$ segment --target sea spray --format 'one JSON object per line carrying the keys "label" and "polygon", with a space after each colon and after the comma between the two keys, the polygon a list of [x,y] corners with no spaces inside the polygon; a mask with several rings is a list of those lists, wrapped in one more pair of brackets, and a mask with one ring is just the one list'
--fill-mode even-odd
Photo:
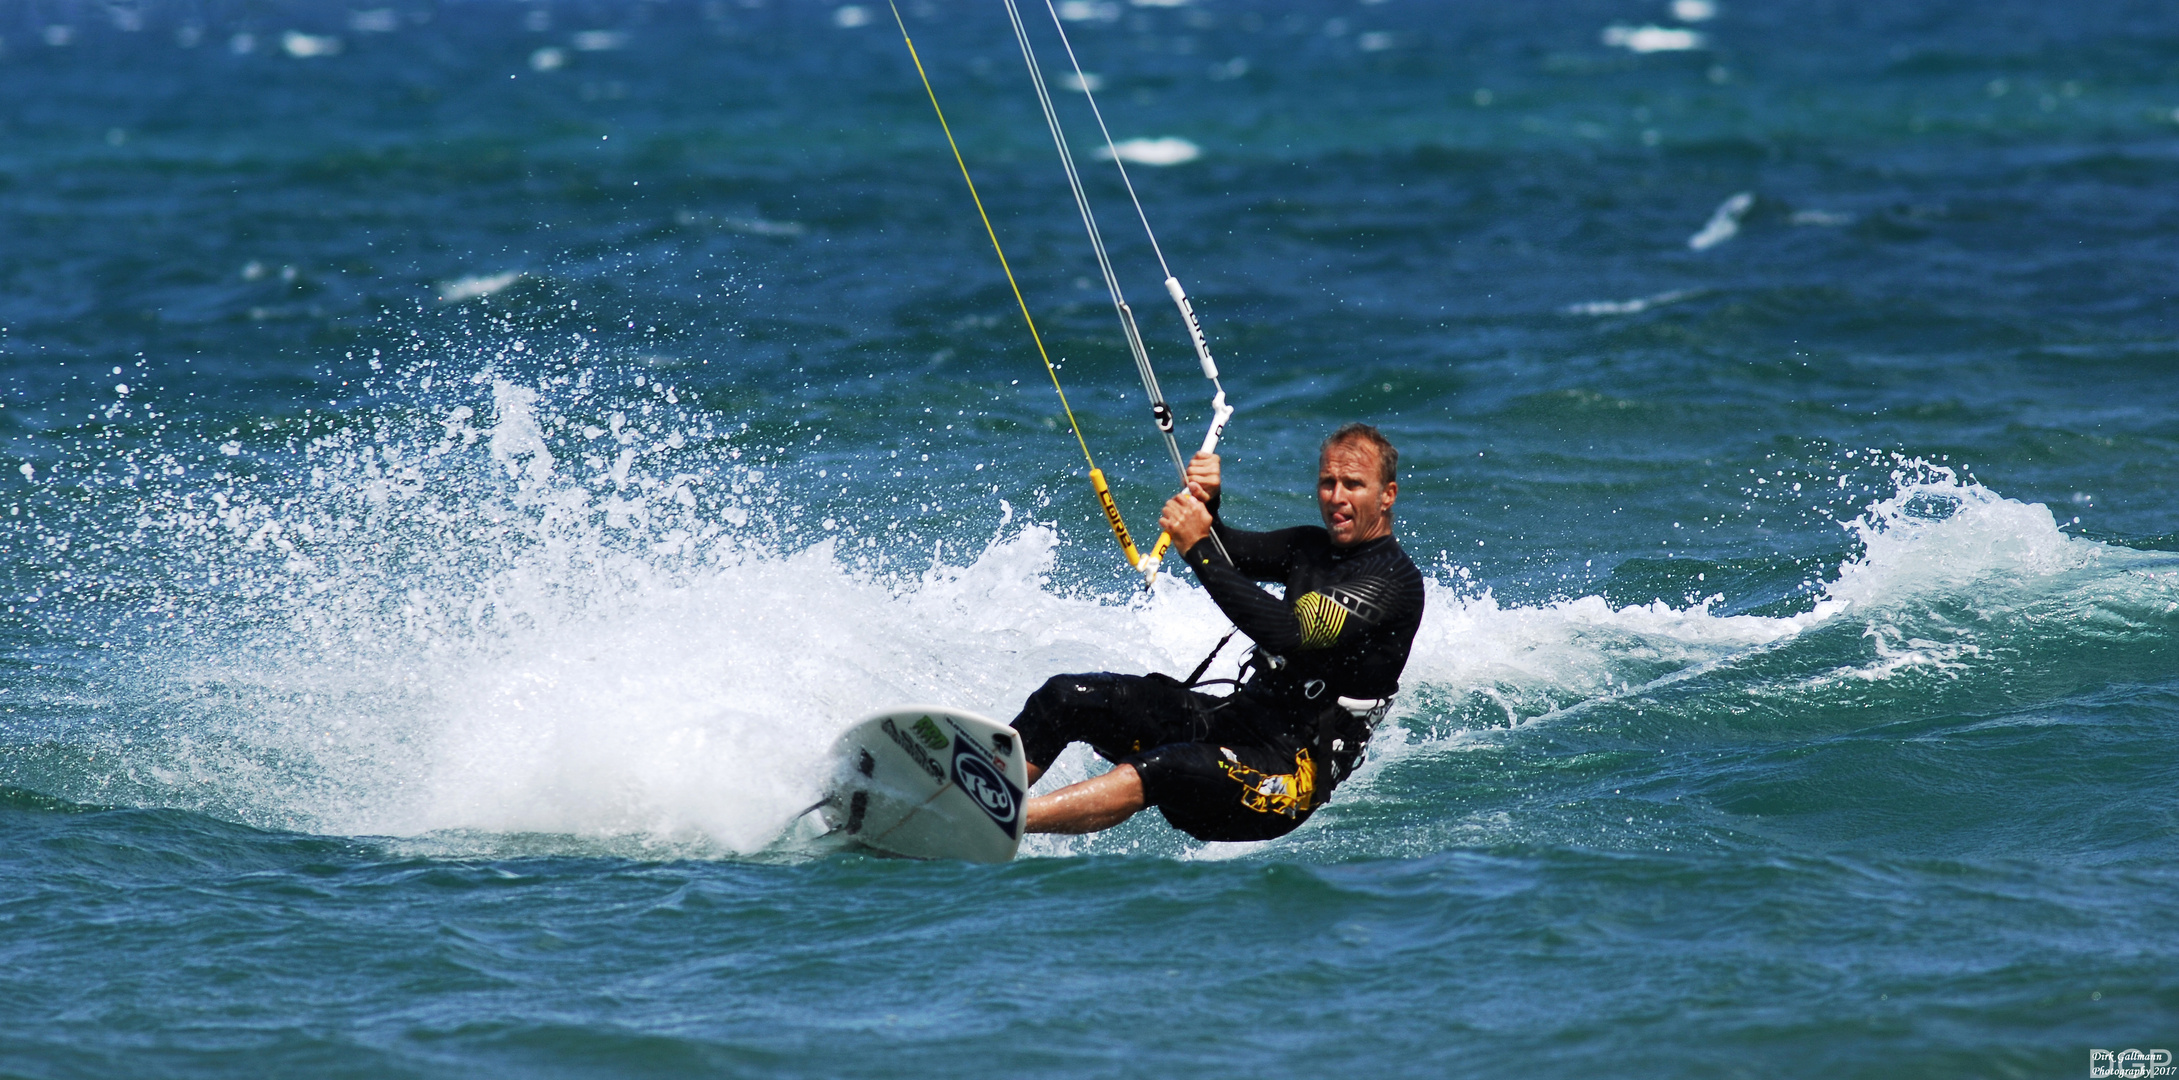
{"label": "sea spray", "polygon": [[[1193,584],[1169,580],[1149,597],[1058,588],[1050,579],[1059,535],[1000,500],[998,530],[952,556],[938,540],[918,568],[869,544],[891,524],[878,517],[797,528],[813,511],[729,418],[665,404],[652,379],[609,392],[596,370],[522,375],[485,370],[411,406],[393,406],[300,442],[292,472],[152,470],[172,480],[86,489],[136,501],[131,550],[159,552],[160,576],[124,582],[130,616],[112,629],[137,655],[104,691],[115,701],[19,779],[74,796],[196,806],[241,821],[306,831],[421,837],[439,850],[641,850],[748,855],[768,847],[819,789],[829,740],[862,712],[903,701],[938,701],[1006,718],[1044,677],[1073,670],[1185,671],[1224,624]],[[1888,493],[1842,525],[1856,547],[1800,613],[1726,614],[1719,593],[1695,603],[1613,605],[1597,594],[1515,606],[1442,566],[1390,728],[1340,800],[1364,799],[1387,762],[1487,744],[1535,723],[1624,743],[1711,724],[1739,731],[1759,722],[1805,733],[1921,709],[1890,696],[1876,713],[1866,693],[1837,687],[1928,671],[1975,693],[1974,665],[2010,635],[2008,617],[2078,619],[2066,582],[2139,614],[2151,639],[2172,579],[2132,573],[2113,598],[2112,566],[2138,571],[2163,559],[2064,534],[2043,507],[2006,500],[1944,466],[1898,458]],[[1079,748],[1053,770],[1058,784],[1103,767]],[[1143,839],[1033,843],[1050,854]]]}
{"label": "sea spray", "polygon": [[813,796],[830,738],[862,712],[906,699],[945,700],[1006,717],[1046,671],[1174,666],[1218,632],[1210,605],[1190,589],[1119,603],[1051,588],[1055,533],[1000,506],[1001,530],[959,564],[937,543],[919,569],[900,568],[865,542],[885,521],[836,523],[815,541],[788,522],[809,510],[767,464],[768,451],[716,431],[728,425],[692,411],[591,404],[592,374],[516,380],[486,371],[412,407],[394,407],[300,443],[290,474],[228,469],[145,488],[91,485],[98,498],[135,501],[131,549],[159,551],[160,576],[125,583],[136,596],[111,631],[135,656],[110,686],[136,716],[122,729],[92,719],[21,779],[82,797],[191,806],[265,826],[350,834],[437,835],[453,846],[532,834],[687,851],[750,852],[766,845]]}
{"label": "sea spray", "polygon": [[[395,368],[380,405],[333,422],[306,420],[283,448],[262,438],[200,465],[179,442],[84,453],[75,483],[44,488],[61,589],[103,588],[112,599],[101,635],[126,654],[68,737],[12,764],[16,781],[76,798],[189,806],[255,824],[317,832],[404,836],[445,850],[632,850],[744,856],[767,849],[820,790],[829,740],[862,712],[905,701],[931,700],[1007,718],[1044,678],[1069,671],[1187,671],[1225,624],[1201,591],[1175,578],[1148,595],[1055,584],[1059,532],[997,496],[991,533],[924,538],[890,504],[843,503],[781,469],[784,453],[650,373],[613,365],[580,346],[563,355],[509,344],[470,368],[428,359]],[[2167,559],[2067,535],[2045,507],[2008,500],[1939,462],[1859,452],[1820,462],[1748,484],[1746,513],[1825,517],[1856,476],[1874,496],[1837,524],[1850,547],[1783,612],[1735,611],[1696,574],[1687,602],[1614,603],[1596,594],[1505,604],[1455,561],[1441,558],[1398,708],[1342,803],[1365,798],[1388,763],[1521,740],[1530,726],[1619,746],[1767,730],[1792,738],[1952,708],[1996,692],[1978,664],[2046,666],[2051,693],[2093,682],[2097,668],[2037,645],[2101,614],[2152,645],[2169,634]],[[57,523],[67,505],[131,523],[118,535]],[[1057,763],[1050,785],[1089,776],[1104,766],[1078,747]],[[1145,838],[1036,841],[1030,852],[1092,851]],[[1213,673],[1232,674],[1245,641]]]}

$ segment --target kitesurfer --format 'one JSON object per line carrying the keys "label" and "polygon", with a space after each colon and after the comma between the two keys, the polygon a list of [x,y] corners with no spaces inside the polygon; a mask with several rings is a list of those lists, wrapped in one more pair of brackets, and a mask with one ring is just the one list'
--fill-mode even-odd
{"label": "kitesurfer", "polygon": [[[1214,697],[1166,675],[1076,674],[1055,676],[1030,697],[1014,724],[1026,749],[1032,786],[1070,742],[1083,741],[1116,765],[1106,773],[1029,801],[1025,827],[1032,832],[1085,833],[1113,827],[1148,806],[1156,806],[1172,825],[1201,840],[1233,841],[1273,839],[1299,826],[1358,764],[1373,726],[1389,707],[1425,606],[1422,576],[1393,536],[1397,451],[1375,427],[1354,422],[1337,429],[1320,446],[1317,494],[1322,524],[1261,533],[1234,529],[1219,519],[1220,458],[1198,453],[1186,470],[1187,488],[1165,504],[1160,522],[1216,604],[1257,645],[1231,695]],[[1283,582],[1283,600],[1256,583]]]}

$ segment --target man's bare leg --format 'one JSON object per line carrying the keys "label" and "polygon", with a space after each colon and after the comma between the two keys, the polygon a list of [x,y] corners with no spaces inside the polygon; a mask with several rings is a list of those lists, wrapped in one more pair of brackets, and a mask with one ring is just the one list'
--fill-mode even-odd
{"label": "man's bare leg", "polygon": [[1120,764],[1104,774],[1031,799],[1027,805],[1025,831],[1035,833],[1056,833],[1079,834],[1098,831],[1118,825],[1146,807],[1145,795],[1140,775],[1131,764]]}

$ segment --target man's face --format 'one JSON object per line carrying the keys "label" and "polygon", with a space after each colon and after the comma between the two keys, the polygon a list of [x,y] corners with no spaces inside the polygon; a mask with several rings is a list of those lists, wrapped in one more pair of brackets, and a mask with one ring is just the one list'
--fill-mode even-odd
{"label": "man's face", "polygon": [[1331,446],[1321,457],[1317,491],[1320,513],[1334,545],[1344,547],[1390,535],[1391,531],[1390,511],[1397,497],[1397,483],[1382,482],[1379,455],[1375,446],[1365,441],[1351,440]]}

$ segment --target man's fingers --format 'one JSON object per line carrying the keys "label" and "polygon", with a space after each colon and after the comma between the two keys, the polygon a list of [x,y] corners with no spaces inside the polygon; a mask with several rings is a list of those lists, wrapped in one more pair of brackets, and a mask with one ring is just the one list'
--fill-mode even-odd
{"label": "man's fingers", "polygon": [[1163,507],[1160,516],[1160,527],[1178,541],[1201,531],[1209,516],[1203,504],[1193,492],[1181,492],[1172,497]]}
{"label": "man's fingers", "polygon": [[1190,462],[1186,471],[1186,480],[1192,492],[1200,499],[1206,502],[1214,496],[1221,483],[1219,458],[1217,454],[1198,452]]}

